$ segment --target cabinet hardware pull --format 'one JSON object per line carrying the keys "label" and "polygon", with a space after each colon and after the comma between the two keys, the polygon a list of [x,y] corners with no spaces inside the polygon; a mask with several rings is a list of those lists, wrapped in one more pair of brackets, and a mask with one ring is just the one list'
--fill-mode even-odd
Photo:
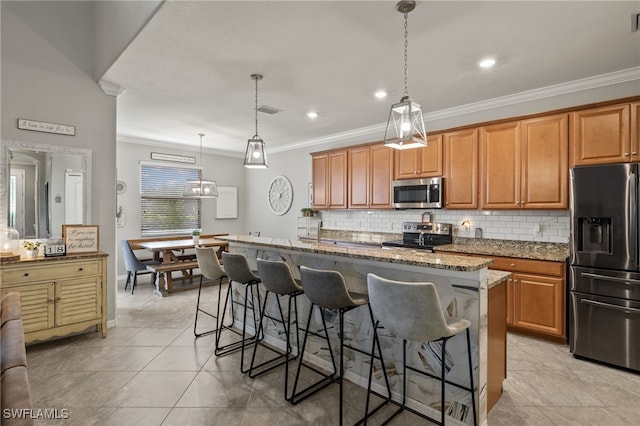
{"label": "cabinet hardware pull", "polygon": [[633,155],[636,155],[638,153],[634,151],[635,152],[630,153]]}
{"label": "cabinet hardware pull", "polygon": [[48,303],[53,303],[54,301],[54,299],[49,298],[47,299]]}
{"label": "cabinet hardware pull", "polygon": [[515,265],[516,264],[512,263],[511,262],[510,267],[515,267]]}
{"label": "cabinet hardware pull", "polygon": [[24,273],[23,277],[24,276],[25,277],[29,276],[29,273]]}
{"label": "cabinet hardware pull", "polygon": [[83,268],[81,267],[77,269],[80,271],[83,271]]}
{"label": "cabinet hardware pull", "polygon": [[60,297],[56,297],[55,300],[57,302],[61,301],[63,299]]}
{"label": "cabinet hardware pull", "polygon": [[622,155],[626,156],[629,156],[630,154],[631,153],[627,152]]}

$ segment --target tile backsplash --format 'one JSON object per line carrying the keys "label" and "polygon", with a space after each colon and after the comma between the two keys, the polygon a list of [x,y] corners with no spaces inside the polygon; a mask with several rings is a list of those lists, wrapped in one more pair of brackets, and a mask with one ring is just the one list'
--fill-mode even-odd
{"label": "tile backsplash", "polygon": [[[454,236],[473,238],[476,234],[476,228],[481,228],[482,238],[549,242],[568,243],[570,232],[570,218],[568,210],[522,210],[518,211],[504,210],[481,211],[471,210],[424,210],[410,209],[406,210],[324,210],[320,212],[324,228],[329,229],[359,231],[400,233],[402,222],[409,221],[420,222],[424,212],[429,212],[434,222],[450,223],[454,225]],[[469,227],[462,226],[463,221],[469,221]]]}

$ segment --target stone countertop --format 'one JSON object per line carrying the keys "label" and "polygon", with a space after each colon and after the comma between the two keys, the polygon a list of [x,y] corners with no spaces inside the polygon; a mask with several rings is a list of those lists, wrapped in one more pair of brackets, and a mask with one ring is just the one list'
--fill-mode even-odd
{"label": "stone countertop", "polygon": [[451,255],[444,253],[427,253],[423,251],[403,248],[383,248],[379,246],[360,244],[348,244],[305,241],[241,235],[218,236],[215,238],[233,243],[238,243],[298,251],[363,259],[441,269],[460,271],[476,271],[488,267],[491,263],[491,259]]}
{"label": "stone countertop", "polygon": [[490,289],[502,283],[507,281],[507,279],[513,274],[510,272],[495,270],[489,270],[487,278],[487,288]]}
{"label": "stone countertop", "polygon": [[438,246],[435,248],[437,252],[457,252],[461,253],[518,258],[550,261],[565,262],[569,256],[569,244],[559,243],[506,240],[462,238],[454,238],[453,244]]}

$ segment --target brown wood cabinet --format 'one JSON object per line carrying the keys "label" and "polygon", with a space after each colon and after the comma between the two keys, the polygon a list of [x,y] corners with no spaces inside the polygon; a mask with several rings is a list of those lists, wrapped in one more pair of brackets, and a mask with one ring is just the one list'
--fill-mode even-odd
{"label": "brown wood cabinet", "polygon": [[23,323],[26,343],[34,342],[83,331],[95,326],[105,338],[107,332],[106,289],[107,285],[106,264],[107,255],[102,253],[96,254],[72,255],[62,258],[41,259],[4,263],[0,267],[0,297],[9,292],[19,292],[21,297]]}
{"label": "brown wood cabinet", "polygon": [[[631,143],[631,114],[632,104],[615,105],[577,111],[571,114],[571,166],[582,165],[640,161],[640,155],[638,149],[637,133],[634,138],[634,147]],[[635,120],[637,123],[637,103],[633,105],[635,110]]]}
{"label": "brown wood cabinet", "polygon": [[478,147],[477,130],[474,128],[444,134],[443,139],[444,143],[445,177],[445,189],[444,196],[446,208],[455,209],[474,209],[478,207]]}
{"label": "brown wood cabinet", "polygon": [[367,208],[383,209],[392,207],[392,192],[391,185],[393,173],[393,150],[381,143],[372,145],[360,146],[348,149],[348,208],[352,209]]}
{"label": "brown wood cabinet", "polygon": [[551,116],[504,123],[480,128],[480,145],[481,209],[529,209],[540,208],[545,209],[568,208],[568,114],[561,114]]}
{"label": "brown wood cabinet", "polygon": [[347,150],[338,150],[322,153],[312,154],[312,171],[313,193],[313,208],[321,209],[340,208],[347,208]]}
{"label": "brown wood cabinet", "polygon": [[443,134],[428,135],[428,146],[423,148],[400,150],[394,150],[395,171],[394,176],[394,180],[413,179],[428,177],[437,177],[443,175]]}
{"label": "brown wood cabinet", "polygon": [[511,329],[550,337],[554,340],[564,342],[566,335],[565,325],[566,321],[566,280],[565,263],[557,262],[501,257],[491,257],[494,261],[490,268],[512,272],[513,276],[507,283],[507,326]]}

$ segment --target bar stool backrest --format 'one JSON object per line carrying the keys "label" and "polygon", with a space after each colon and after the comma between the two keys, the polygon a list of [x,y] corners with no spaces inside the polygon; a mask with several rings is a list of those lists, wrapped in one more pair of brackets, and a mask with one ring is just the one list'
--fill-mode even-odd
{"label": "bar stool backrest", "polygon": [[230,281],[234,281],[238,283],[246,283],[260,281],[259,277],[252,273],[245,256],[238,254],[223,252],[222,257],[224,266],[227,276]]}
{"label": "bar stool backrest", "polygon": [[323,308],[336,309],[351,307],[359,305],[351,297],[348,291],[343,277],[339,272],[330,270],[320,270],[309,268],[304,266],[300,266],[300,270],[302,286],[306,295],[311,302]]}
{"label": "bar stool backrest", "polygon": [[226,275],[224,269],[220,264],[217,257],[216,250],[213,248],[206,248],[196,247],[196,257],[201,274],[206,278],[212,280],[217,280]]}
{"label": "bar stool backrest", "polygon": [[373,274],[369,273],[367,279],[370,305],[375,317],[385,328],[398,337],[407,340],[421,342],[437,340],[443,337],[449,337],[463,331],[453,327],[449,327],[443,313],[435,284],[426,282],[422,283],[403,282],[386,279]]}
{"label": "bar stool backrest", "polygon": [[303,289],[295,280],[288,265],[282,261],[278,261],[266,260],[258,258],[257,263],[258,275],[260,276],[261,282],[267,290],[280,295],[290,294]]}

